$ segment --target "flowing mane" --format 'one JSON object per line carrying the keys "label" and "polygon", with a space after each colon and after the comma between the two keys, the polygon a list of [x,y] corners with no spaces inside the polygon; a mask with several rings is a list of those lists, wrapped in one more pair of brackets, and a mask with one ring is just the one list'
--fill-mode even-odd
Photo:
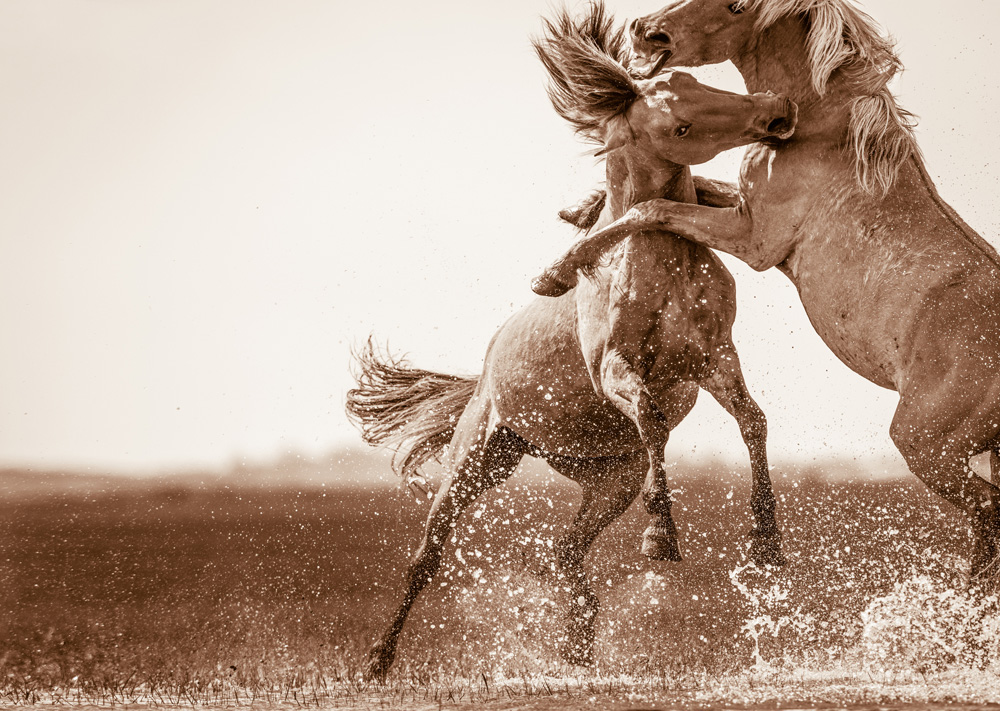
{"label": "flowing mane", "polygon": [[627,68],[629,53],[623,28],[614,29],[613,19],[607,14],[602,1],[590,3],[587,14],[575,21],[564,7],[553,20],[544,19],[544,37],[532,39],[532,45],[549,74],[548,95],[557,113],[573,125],[577,133],[590,142],[603,146],[608,122],[623,115],[638,97],[638,90]]}
{"label": "flowing mane", "polygon": [[848,149],[853,154],[858,182],[868,193],[886,195],[891,188],[903,163],[912,155],[919,158],[919,150],[913,132],[916,121],[914,115],[899,106],[887,84],[903,67],[890,38],[884,35],[875,20],[846,0],[743,0],[743,6],[758,11],[758,30],[764,30],[783,17],[800,14],[807,19],[809,28],[806,48],[810,63],[812,84],[817,93],[824,95],[829,79],[835,70],[842,68],[858,93],[852,104],[848,134]]}

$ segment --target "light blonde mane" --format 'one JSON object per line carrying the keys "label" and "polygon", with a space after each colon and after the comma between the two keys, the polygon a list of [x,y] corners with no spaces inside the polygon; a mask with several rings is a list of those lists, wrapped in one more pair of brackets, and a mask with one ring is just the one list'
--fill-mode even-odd
{"label": "light blonde mane", "polygon": [[852,103],[848,133],[848,149],[853,156],[858,182],[867,193],[886,195],[893,185],[904,162],[912,155],[920,157],[913,131],[916,121],[914,115],[899,106],[887,85],[902,68],[891,38],[884,35],[875,20],[846,0],[745,0],[744,7],[758,11],[757,27],[761,32],[785,16],[802,15],[808,18],[809,30],[806,49],[810,62],[812,86],[819,95],[824,95],[831,75],[842,67],[857,93]]}

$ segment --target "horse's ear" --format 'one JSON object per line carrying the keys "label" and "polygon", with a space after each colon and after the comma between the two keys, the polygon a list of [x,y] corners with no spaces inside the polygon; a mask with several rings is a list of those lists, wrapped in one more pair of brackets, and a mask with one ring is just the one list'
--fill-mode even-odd
{"label": "horse's ear", "polygon": [[625,115],[626,114],[618,114],[606,122],[605,127],[605,148],[599,152],[604,154],[635,142],[636,137]]}

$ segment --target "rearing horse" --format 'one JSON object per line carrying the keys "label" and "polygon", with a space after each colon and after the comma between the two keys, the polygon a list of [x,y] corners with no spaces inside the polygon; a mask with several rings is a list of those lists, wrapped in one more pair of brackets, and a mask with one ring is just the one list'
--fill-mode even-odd
{"label": "rearing horse", "polygon": [[[536,280],[537,292],[556,294],[575,282],[575,273],[634,230],[665,229],[735,256],[759,271],[776,266],[794,282],[812,325],[835,354],[855,372],[901,395],[889,433],[913,473],[935,492],[968,515],[975,537],[970,573],[973,580],[995,576],[1000,547],[1000,256],[938,196],[912,135],[912,117],[898,105],[886,85],[900,67],[899,59],[872,19],[845,0],[683,0],[632,23],[632,45],[649,75],[666,66],[692,66],[732,60],[751,91],[773,90],[788,94],[800,107],[798,130],[790,140],[748,148],[740,171],[740,202],[729,208],[705,207],[658,199],[635,207],[615,224],[586,238]],[[976,476],[969,466],[971,455],[991,452],[992,484]]]}
{"label": "rearing horse", "polygon": [[[711,251],[682,239],[637,235],[582,287],[559,299],[536,299],[512,317],[494,334],[479,378],[463,378],[423,371],[377,355],[371,348],[361,353],[359,387],[348,394],[347,408],[369,443],[402,446],[401,473],[411,476],[424,461],[445,452],[444,466],[450,477],[435,496],[423,540],[407,573],[407,589],[390,625],[371,651],[368,676],[382,678],[394,660],[397,641],[413,603],[440,567],[443,546],[459,516],[478,496],[507,479],[524,455],[537,456],[583,487],[583,503],[574,523],[556,545],[556,569],[570,587],[569,623],[562,655],[574,664],[592,661],[597,600],[581,564],[589,547],[602,530],[624,512],[643,488],[648,509],[658,518],[643,547],[651,557],[677,559],[679,554],[662,463],[665,436],[693,408],[699,385],[710,391],[736,418],[752,456],[754,532],[750,555],[759,563],[781,563],[780,541],[765,453],[766,420],[746,391],[730,334],[736,311],[733,277]],[[693,201],[697,193],[688,168],[670,159],[704,161],[726,148],[790,134],[796,110],[786,98],[768,94],[745,96],[709,89],[685,74],[638,81],[626,71],[624,38],[597,3],[577,22],[564,12],[536,45],[552,79],[551,96],[560,113],[607,151],[613,213],[618,216],[635,201],[666,194]],[[703,182],[702,198],[726,201]]]}

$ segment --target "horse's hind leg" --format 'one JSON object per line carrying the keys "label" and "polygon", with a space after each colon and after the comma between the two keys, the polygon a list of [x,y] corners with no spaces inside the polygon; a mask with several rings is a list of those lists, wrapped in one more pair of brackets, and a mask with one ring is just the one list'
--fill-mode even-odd
{"label": "horse's hind leg", "polygon": [[742,373],[738,356],[731,343],[719,350],[716,360],[716,368],[711,377],[700,383],[736,420],[750,455],[752,474],[751,507],[754,519],[754,527],[751,534],[750,560],[759,565],[784,565],[786,561],[781,551],[781,536],[775,517],[776,502],[771,483],[766,449],[767,429],[766,417],[749,393]]}
{"label": "horse's hind leg", "polygon": [[[429,514],[423,539],[407,572],[407,589],[388,629],[368,653],[370,662],[366,675],[367,679],[383,679],[394,659],[398,639],[408,614],[418,595],[440,568],[443,546],[452,528],[462,512],[487,490],[500,484],[510,476],[527,449],[524,441],[510,430],[502,427],[495,429],[486,439],[484,434],[486,413],[480,413],[480,421],[471,424],[480,432],[482,438],[475,438],[454,461],[451,478],[437,493]],[[451,445],[456,448],[456,441],[467,435],[468,423],[460,421]],[[470,409],[480,407],[474,400],[463,416],[464,421]]]}
{"label": "horse's hind leg", "polygon": [[[997,565],[1000,554],[1000,519],[996,506],[1000,498],[1000,487],[976,475],[969,466],[970,452],[981,451],[981,442],[995,436],[994,417],[981,417],[976,411],[977,402],[955,402],[954,394],[930,388],[925,391],[915,388],[920,397],[902,396],[890,429],[891,437],[913,473],[937,494],[967,514],[973,531],[975,544],[970,569],[970,579],[975,584],[984,583],[998,575]],[[991,456],[992,479],[998,477],[997,454],[994,450]],[[944,388],[949,382],[938,377],[937,383]]]}
{"label": "horse's hind leg", "polygon": [[565,641],[560,650],[561,656],[571,664],[588,665],[593,662],[596,617],[599,610],[599,600],[590,585],[582,563],[590,547],[599,534],[628,508],[638,495],[645,472],[646,456],[640,453],[623,456],[584,460],[549,460],[550,465],[562,474],[581,483],[583,490],[583,501],[571,527],[555,544],[559,577],[568,583],[570,590],[570,601]]}
{"label": "horse's hind leg", "polygon": [[658,410],[638,371],[626,356],[616,349],[609,349],[602,360],[601,369],[601,384],[605,394],[614,405],[635,423],[641,440],[647,452],[649,469],[642,490],[643,501],[648,514],[655,518],[643,533],[642,553],[652,560],[682,561],[676,527],[671,514],[672,501],[663,466],[664,453],[670,431],[665,414]]}

